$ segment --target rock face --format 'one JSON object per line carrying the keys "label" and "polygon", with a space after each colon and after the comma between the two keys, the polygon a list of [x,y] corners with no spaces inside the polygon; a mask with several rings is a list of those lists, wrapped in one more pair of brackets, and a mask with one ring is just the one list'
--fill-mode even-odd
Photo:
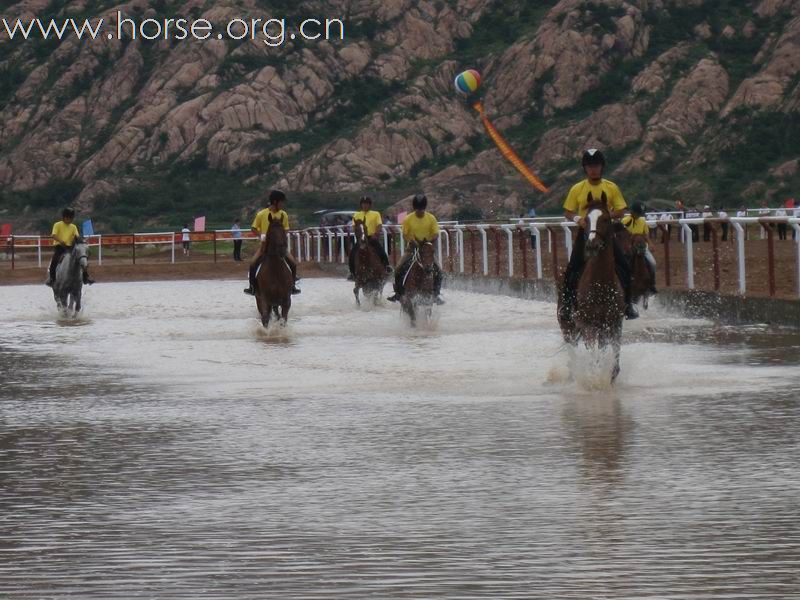
{"label": "rock face", "polygon": [[[607,149],[614,177],[637,179],[669,164],[687,173],[686,180],[696,181],[717,155],[738,143],[727,122],[778,111],[795,120],[800,107],[800,0],[752,0],[720,16],[714,3],[701,0],[563,0],[547,3],[501,0],[311,0],[288,12],[344,18],[346,39],[314,42],[289,41],[280,48],[267,48],[260,40],[188,42],[101,39],[91,43],[70,37],[58,44],[22,43],[0,37],[0,194],[26,194],[56,182],[76,181],[83,190],[77,202],[87,210],[102,199],[112,202],[122,188],[188,168],[240,179],[260,188],[278,184],[293,192],[356,194],[365,190],[384,190],[387,195],[402,199],[411,189],[426,188],[443,213],[455,213],[465,204],[476,204],[487,214],[517,211],[529,203],[558,205],[561,193],[579,173],[575,161],[586,146]],[[468,66],[480,69],[484,78],[483,101],[494,122],[538,173],[545,175],[554,192],[544,197],[530,190],[488,141],[476,113],[453,92],[452,77]],[[170,4],[173,15],[194,15],[220,24],[232,18],[264,16],[263,1],[241,0],[203,4],[193,1]],[[138,19],[161,16],[164,4],[134,0],[118,6],[101,0],[92,9],[113,26],[117,9]],[[41,16],[54,10],[47,0],[26,0],[1,10],[5,18]],[[765,167],[775,180],[792,182],[797,175],[795,155],[775,155]],[[85,11],[84,2],[68,2],[52,16],[63,17]]]}

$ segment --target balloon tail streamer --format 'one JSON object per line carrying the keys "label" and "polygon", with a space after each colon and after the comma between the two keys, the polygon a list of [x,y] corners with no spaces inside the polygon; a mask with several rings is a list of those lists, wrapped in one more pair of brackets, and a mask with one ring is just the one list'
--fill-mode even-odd
{"label": "balloon tail streamer", "polygon": [[484,126],[488,134],[492,139],[502,154],[523,176],[534,188],[544,193],[549,191],[547,187],[541,182],[510,146],[489,120],[485,113],[483,105],[480,101],[476,101],[472,106],[480,115]]}

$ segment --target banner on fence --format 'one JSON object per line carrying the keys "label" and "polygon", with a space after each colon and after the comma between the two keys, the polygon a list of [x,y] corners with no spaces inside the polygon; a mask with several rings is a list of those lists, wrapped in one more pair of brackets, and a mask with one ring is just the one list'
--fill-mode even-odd
{"label": "banner on fence", "polygon": [[194,232],[205,232],[206,217],[202,216],[195,219],[194,226]]}
{"label": "banner on fence", "polygon": [[86,238],[94,235],[93,224],[90,218],[82,223],[82,237]]}
{"label": "banner on fence", "polygon": [[12,225],[9,223],[5,223],[1,225],[0,226],[0,237],[5,238],[3,239],[10,237],[12,232]]}

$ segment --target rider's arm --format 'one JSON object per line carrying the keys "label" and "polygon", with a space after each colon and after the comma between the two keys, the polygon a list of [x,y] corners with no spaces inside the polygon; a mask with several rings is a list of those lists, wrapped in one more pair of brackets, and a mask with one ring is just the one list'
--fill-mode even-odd
{"label": "rider's arm", "polygon": [[577,223],[579,226],[583,226],[584,222],[582,218],[580,218],[577,214],[570,210],[566,210],[564,216],[566,220]]}
{"label": "rider's arm", "polygon": [[612,219],[620,219],[624,216],[625,212],[625,208],[617,210],[610,211],[610,215]]}

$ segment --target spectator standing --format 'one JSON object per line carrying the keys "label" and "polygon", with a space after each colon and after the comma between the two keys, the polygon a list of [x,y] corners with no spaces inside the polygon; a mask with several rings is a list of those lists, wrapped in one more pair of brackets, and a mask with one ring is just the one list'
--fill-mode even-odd
{"label": "spectator standing", "polygon": [[[698,225],[694,224],[689,225],[691,232],[693,242],[699,242],[699,230]],[[701,216],[699,209],[694,210],[687,211],[683,213],[685,219],[695,219]]]}
{"label": "spectator standing", "polygon": [[664,226],[662,232],[662,243],[665,243],[670,240],[671,234],[671,226],[670,221],[674,220],[673,219],[673,215],[669,212],[665,212],[660,215],[659,220]]}
{"label": "spectator standing", "polygon": [[[777,224],[777,228],[779,240],[787,240],[787,223],[783,222]],[[787,210],[781,207],[774,211],[774,217],[787,217]]]}
{"label": "spectator standing", "polygon": [[[531,249],[535,251],[536,246],[536,242],[537,230],[536,228],[531,227],[530,231],[530,235]],[[527,213],[527,218],[531,219],[536,218],[536,211],[534,207],[531,207]]]}
{"label": "spectator standing", "polygon": [[[703,224],[703,240],[706,242],[710,241],[711,235],[711,230],[713,226],[711,223],[705,222]],[[713,213],[709,205],[705,205],[703,209],[702,215],[703,219],[713,218]]]}
{"label": "spectator standing", "polygon": [[[728,236],[729,224],[726,220],[721,223],[722,237],[722,241],[728,241]],[[720,219],[728,219],[728,213],[723,209],[717,212]]]}
{"label": "spectator standing", "polygon": [[[740,207],[736,213],[736,217],[743,218],[747,217],[747,211],[745,207]],[[744,230],[744,239],[747,240],[748,238],[748,230],[747,223],[743,223],[745,224],[741,224]]]}
{"label": "spectator standing", "polygon": [[231,228],[232,232],[233,244],[233,255],[234,261],[242,261],[241,255],[242,241],[242,234],[239,219],[236,219],[233,224]]}
{"label": "spectator standing", "polygon": [[184,224],[181,231],[182,235],[182,240],[183,252],[184,256],[188,256],[190,252],[190,246],[191,242],[190,235],[190,229],[188,228],[188,224]]}

